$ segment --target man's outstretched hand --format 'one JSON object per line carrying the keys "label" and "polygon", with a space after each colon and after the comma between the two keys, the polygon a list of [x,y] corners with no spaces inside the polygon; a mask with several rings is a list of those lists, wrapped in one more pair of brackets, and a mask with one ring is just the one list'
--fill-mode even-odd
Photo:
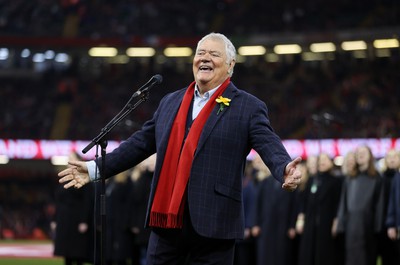
{"label": "man's outstretched hand", "polygon": [[79,161],[69,161],[68,164],[68,168],[58,173],[59,178],[59,183],[64,184],[64,188],[67,189],[72,187],[76,188],[80,188],[86,184],[89,183],[90,180],[87,167],[85,162]]}
{"label": "man's outstretched hand", "polygon": [[298,164],[301,163],[302,159],[301,157],[298,157],[292,161],[288,164],[287,165],[285,169],[284,182],[282,186],[283,189],[290,191],[294,191],[298,186],[301,182],[301,178],[302,176],[301,172],[297,167]]}

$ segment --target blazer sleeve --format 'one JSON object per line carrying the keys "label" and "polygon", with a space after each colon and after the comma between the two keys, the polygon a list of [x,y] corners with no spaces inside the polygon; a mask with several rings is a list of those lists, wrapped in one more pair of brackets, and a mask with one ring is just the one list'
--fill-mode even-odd
{"label": "blazer sleeve", "polygon": [[276,179],[282,183],[286,165],[291,161],[291,158],[283,145],[281,140],[279,136],[275,133],[270,123],[267,106],[260,100],[255,110],[250,119],[250,136],[251,144],[254,149],[260,156],[266,165],[267,165],[275,179]]}

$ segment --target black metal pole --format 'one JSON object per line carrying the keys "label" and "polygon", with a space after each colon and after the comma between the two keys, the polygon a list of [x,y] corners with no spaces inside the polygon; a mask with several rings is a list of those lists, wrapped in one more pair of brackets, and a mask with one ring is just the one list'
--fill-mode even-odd
{"label": "black metal pole", "polygon": [[[106,218],[106,206],[105,185],[105,174],[103,169],[101,172],[101,185],[100,202],[101,224],[101,231],[100,229],[101,236],[100,251],[100,255],[101,265],[105,265],[105,260],[106,238],[107,233]],[[105,140],[100,143],[101,148],[102,164],[102,168],[106,168],[106,164],[105,156],[106,154],[107,140]]]}

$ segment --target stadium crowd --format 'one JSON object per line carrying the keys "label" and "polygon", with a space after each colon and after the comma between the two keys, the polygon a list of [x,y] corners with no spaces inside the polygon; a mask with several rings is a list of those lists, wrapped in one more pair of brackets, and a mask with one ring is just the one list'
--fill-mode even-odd
{"label": "stadium crowd", "polygon": [[[338,54],[336,60],[308,62],[303,61],[268,63],[261,57],[250,63],[241,63],[236,66],[233,82],[265,101],[270,111],[270,117],[275,130],[284,138],[340,138],[399,137],[400,113],[397,100],[400,96],[398,68],[400,70],[400,62],[397,56],[386,58],[378,58],[367,62],[363,59],[357,59]],[[91,140],[124,105],[133,93],[154,74],[159,73],[163,75],[164,82],[150,91],[150,99],[128,116],[127,120],[112,132],[111,139],[122,140],[138,128],[151,116],[163,95],[180,88],[182,82],[188,84],[192,81],[191,65],[187,63],[183,67],[174,62],[161,65],[153,62],[148,65],[133,63],[129,65],[105,65],[97,75],[91,75],[86,71],[73,68],[64,72],[57,72],[50,70],[37,79],[11,78],[4,78],[1,86],[0,97],[7,100],[0,105],[0,110],[3,114],[0,118],[0,137],[6,139],[58,139]],[[74,124],[70,123],[68,116],[74,116]]]}
{"label": "stadium crowd", "polygon": [[[359,29],[398,26],[400,21],[398,4],[392,0],[346,1],[320,1],[316,0],[299,2],[292,0],[284,2],[256,0],[249,1],[229,0],[195,0],[185,1],[173,0],[169,1],[155,0],[116,0],[112,1],[106,0],[34,0],[30,1],[16,0],[11,3],[6,0],[0,0],[0,33],[15,36],[62,36],[83,37],[113,37],[128,38],[134,36],[198,36],[213,31],[223,32],[228,35],[246,35],[282,32],[304,31],[306,32],[339,30],[353,28]],[[198,10],[207,10],[207,12],[198,12]]]}
{"label": "stadium crowd", "polygon": [[[400,24],[399,5],[393,0],[375,1],[310,1],[299,3],[295,1],[239,1],[233,0],[205,1],[147,1],[65,0],[53,1],[41,0],[12,2],[0,0],[0,38],[22,36],[29,48],[29,38],[52,37],[59,38],[68,37],[72,39],[82,37],[94,39],[121,37],[127,39],[133,36],[151,40],[152,36],[178,38],[184,37],[192,38],[211,31],[219,31],[239,41],[244,38],[286,32],[307,34],[311,32],[322,32],[326,35],[339,30],[374,30],[384,28],[396,29]],[[248,58],[246,62],[237,64],[233,81],[239,86],[264,100],[270,110],[273,126],[282,138],[398,137],[400,114],[395,102],[399,95],[399,49],[392,49],[390,57],[371,57],[356,60],[351,53],[335,52],[333,60],[306,62],[301,59],[300,55],[284,58],[275,63],[268,63],[263,56]],[[2,99],[14,99],[3,102],[0,107],[0,138],[73,139],[92,139],[107,121],[113,117],[137,88],[155,74],[162,74],[165,82],[151,92],[150,99],[131,115],[129,120],[114,131],[112,138],[123,139],[150,117],[162,96],[192,81],[191,66],[183,60],[168,59],[163,64],[153,58],[148,60],[132,60],[126,65],[107,64],[103,61],[80,55],[72,50],[72,62],[66,70],[51,66],[39,74],[35,74],[34,66],[15,55],[12,61],[5,64],[0,61],[0,72],[2,76],[0,95]],[[74,116],[75,124],[70,124],[68,118],[70,114]],[[23,74],[8,75],[9,71]],[[197,12],[201,8],[208,12]],[[41,44],[46,48],[46,40]]]}

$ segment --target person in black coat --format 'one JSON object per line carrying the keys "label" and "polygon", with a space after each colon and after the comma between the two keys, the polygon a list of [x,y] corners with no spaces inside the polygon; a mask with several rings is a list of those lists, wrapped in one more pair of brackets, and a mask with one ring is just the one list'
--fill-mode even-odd
{"label": "person in black coat", "polygon": [[127,221],[129,212],[129,203],[128,199],[131,192],[131,183],[129,177],[128,172],[122,172],[107,182],[105,195],[106,195],[107,216],[106,243],[106,261],[107,265],[124,265],[129,264],[129,260],[131,257],[131,253],[133,245]]}
{"label": "person in black coat", "polygon": [[152,179],[153,178],[156,155],[153,155],[138,165],[131,171],[130,175],[132,190],[128,197],[129,209],[128,224],[132,237],[133,243],[131,255],[132,257],[132,265],[144,265],[146,261],[146,250],[150,235],[150,229],[145,228],[145,221],[147,206],[147,202],[149,197]]}
{"label": "person in black coat", "polygon": [[255,239],[251,233],[251,229],[254,224],[255,207],[256,191],[257,191],[254,176],[254,170],[251,159],[246,162],[245,174],[243,180],[243,200],[245,223],[245,227],[244,236],[243,240],[237,240],[235,248],[235,252],[234,265],[242,265],[255,264],[256,257],[255,244]]}
{"label": "person in black coat", "polygon": [[[384,160],[385,164],[385,169],[382,174],[383,179],[383,197],[384,201],[383,210],[383,217],[384,221],[387,217],[391,190],[396,174],[399,174],[400,162],[400,153],[396,149],[392,149],[387,152]],[[382,230],[380,232],[378,239],[378,255],[381,257],[382,265],[389,265],[400,264],[400,253],[398,248],[396,245],[397,242],[390,239],[387,232],[387,228],[385,222],[383,222]]]}
{"label": "person in black coat", "polygon": [[295,265],[299,264],[298,263],[299,249],[301,240],[301,236],[303,232],[304,226],[304,215],[302,212],[306,199],[308,182],[310,179],[312,172],[306,164],[310,163],[307,158],[307,163],[303,162],[299,165],[299,169],[302,173],[302,181],[298,189],[294,193],[295,200],[294,205],[291,216],[292,220],[291,222],[295,222],[295,234],[293,238],[292,247],[291,259],[290,264]]}
{"label": "person in black coat", "polygon": [[290,253],[292,253],[292,240],[295,235],[295,224],[292,217],[295,197],[295,193],[289,193],[282,190],[280,184],[275,181],[271,175],[271,173],[258,155],[253,160],[254,168],[258,170],[258,179],[262,179],[259,184],[256,199],[256,204],[254,226],[252,229],[252,234],[256,239],[257,258],[256,265],[286,265],[290,264]]}
{"label": "person in black coat", "polygon": [[[60,187],[57,188],[55,196],[56,209],[55,218],[51,225],[54,232],[54,250],[53,254],[64,258],[65,265],[80,265],[86,262],[92,261],[93,233],[93,219],[92,217],[94,213],[93,204],[94,193],[93,190],[93,183],[80,189],[73,189],[67,190]],[[79,159],[77,154],[74,153],[70,155],[70,159]]]}
{"label": "person in black coat", "polygon": [[[392,240],[396,247],[397,255],[400,255],[400,173],[398,168],[394,175],[391,185],[391,189],[389,195],[387,215],[385,221],[387,229],[387,236]],[[397,156],[400,157],[400,152],[397,151]],[[392,264],[399,264],[398,260],[397,263]]]}
{"label": "person in black coat", "polygon": [[300,245],[299,260],[299,265],[341,265],[342,260],[337,260],[338,256],[338,247],[332,230],[335,220],[340,198],[342,182],[342,177],[334,176],[334,165],[332,160],[327,154],[323,153],[318,156],[318,172],[309,182],[306,189],[307,194],[307,201],[303,208],[304,222],[304,227]]}

